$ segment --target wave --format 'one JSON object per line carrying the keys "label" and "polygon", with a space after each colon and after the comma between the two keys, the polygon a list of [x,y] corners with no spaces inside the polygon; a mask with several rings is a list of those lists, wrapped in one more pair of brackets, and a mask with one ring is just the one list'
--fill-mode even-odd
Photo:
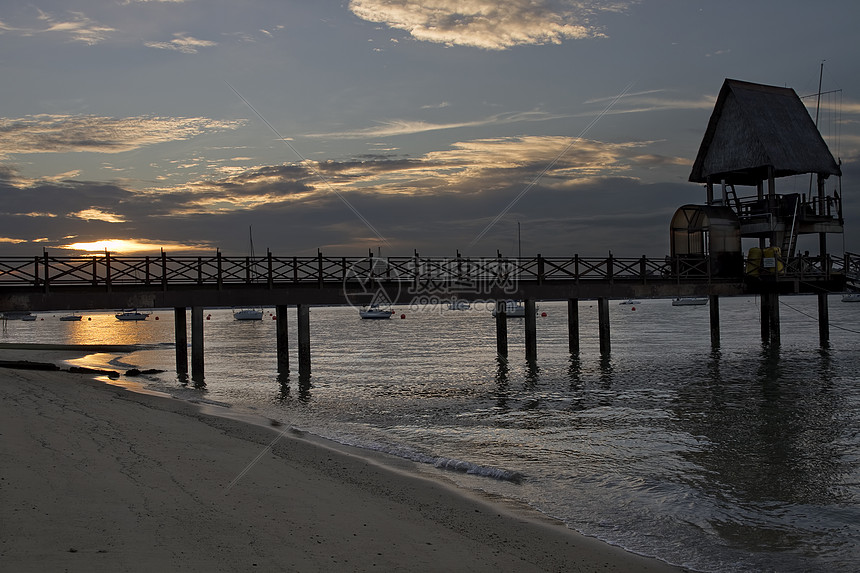
{"label": "wave", "polygon": [[347,439],[343,436],[320,436],[326,439],[352,447],[379,452],[419,463],[431,465],[439,469],[446,470],[520,484],[525,478],[523,473],[489,466],[485,466],[471,462],[456,459],[425,454],[403,446],[386,445],[379,443],[370,443],[357,439]]}

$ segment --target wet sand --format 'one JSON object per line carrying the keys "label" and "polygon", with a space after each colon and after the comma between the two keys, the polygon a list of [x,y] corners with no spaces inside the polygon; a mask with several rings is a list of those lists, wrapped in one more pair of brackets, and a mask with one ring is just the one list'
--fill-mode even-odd
{"label": "wet sand", "polygon": [[[415,475],[411,463],[379,454],[337,446],[292,429],[214,416],[187,402],[131,391],[70,372],[0,368],[0,567],[1,571],[447,571],[601,571],[683,571],[578,534],[538,513],[502,500],[492,499]],[[0,349],[0,359],[60,363],[77,355],[72,349]]]}

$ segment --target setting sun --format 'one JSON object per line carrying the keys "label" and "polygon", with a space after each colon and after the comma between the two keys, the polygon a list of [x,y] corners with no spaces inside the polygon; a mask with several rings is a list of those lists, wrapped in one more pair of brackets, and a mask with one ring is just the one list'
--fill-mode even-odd
{"label": "setting sun", "polygon": [[102,252],[106,251],[114,253],[121,253],[125,254],[134,253],[160,251],[161,249],[168,250],[192,250],[207,249],[207,245],[193,244],[186,244],[170,242],[163,242],[155,243],[143,241],[119,239],[103,239],[98,241],[86,242],[81,242],[63,245],[59,248],[89,252]]}

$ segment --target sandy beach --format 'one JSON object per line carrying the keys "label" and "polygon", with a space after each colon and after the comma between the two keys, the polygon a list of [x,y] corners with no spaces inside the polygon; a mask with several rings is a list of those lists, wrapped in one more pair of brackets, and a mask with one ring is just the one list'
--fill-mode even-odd
{"label": "sandy beach", "polygon": [[[531,510],[423,478],[410,471],[411,462],[337,446],[288,427],[256,424],[217,415],[188,402],[129,391],[77,373],[0,367],[0,571],[558,571],[683,571],[657,560],[645,558],[576,533]],[[59,363],[76,355],[73,348],[0,349],[0,359]]]}

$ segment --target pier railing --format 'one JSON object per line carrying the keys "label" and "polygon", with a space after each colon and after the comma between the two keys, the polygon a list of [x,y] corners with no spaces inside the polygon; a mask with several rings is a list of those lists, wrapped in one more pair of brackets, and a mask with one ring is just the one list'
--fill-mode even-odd
{"label": "pier railing", "polygon": [[715,274],[710,257],[694,256],[654,258],[594,257],[544,257],[540,255],[522,258],[490,257],[386,257],[329,257],[319,253],[313,257],[279,257],[269,253],[260,257],[226,257],[217,252],[209,256],[117,256],[111,255],[58,257],[47,253],[34,257],[0,257],[0,287],[33,287],[46,290],[53,286],[86,286],[110,289],[117,287],[168,288],[190,286],[239,287],[243,285],[272,288],[278,285],[366,284],[368,280],[382,280],[410,284],[415,288],[439,286],[467,288],[510,287],[522,282],[542,284],[557,281],[579,282],[590,281],[684,281],[743,280],[745,276],[809,280],[826,278],[833,274],[860,277],[860,255],[847,253],[841,258],[803,256],[769,262],[746,260],[743,268],[733,275]]}

